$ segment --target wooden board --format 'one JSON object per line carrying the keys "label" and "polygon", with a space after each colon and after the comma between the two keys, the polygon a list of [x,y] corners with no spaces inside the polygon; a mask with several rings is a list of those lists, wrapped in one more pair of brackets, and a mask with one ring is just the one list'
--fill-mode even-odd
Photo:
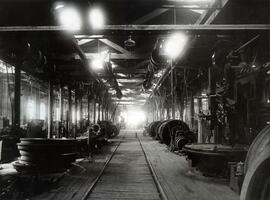
{"label": "wooden board", "polygon": [[149,169],[142,150],[140,146],[139,142],[135,136],[134,132],[128,132],[125,138],[123,143],[121,143],[115,154],[104,173],[101,177],[96,186],[90,195],[88,199],[110,199],[149,200],[155,200],[160,199],[156,186]]}
{"label": "wooden board", "polygon": [[191,171],[185,158],[185,157],[177,155],[171,152],[167,149],[165,145],[161,144],[157,141],[154,141],[153,138],[140,136],[146,154],[152,165],[165,192],[170,200],[188,200],[192,199],[201,200],[236,200],[240,197],[233,191],[229,188],[229,184],[223,180],[213,178],[205,177]]}

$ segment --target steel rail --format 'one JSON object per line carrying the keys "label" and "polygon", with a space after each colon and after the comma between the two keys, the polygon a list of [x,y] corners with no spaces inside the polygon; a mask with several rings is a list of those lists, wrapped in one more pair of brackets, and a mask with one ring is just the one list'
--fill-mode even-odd
{"label": "steel rail", "polygon": [[93,190],[103,174],[104,174],[104,172],[106,169],[108,165],[112,159],[121,143],[125,136],[125,134],[121,139],[112,153],[110,157],[106,162],[102,169],[98,175],[88,189],[84,195],[81,199],[82,200],[86,200]]}
{"label": "steel rail", "polygon": [[158,191],[161,199],[164,200],[168,200],[168,198],[161,184],[153,167],[150,160],[148,158],[146,154],[140,139],[137,134],[136,132],[136,136],[139,142],[141,148],[143,152],[147,165],[152,176]]}

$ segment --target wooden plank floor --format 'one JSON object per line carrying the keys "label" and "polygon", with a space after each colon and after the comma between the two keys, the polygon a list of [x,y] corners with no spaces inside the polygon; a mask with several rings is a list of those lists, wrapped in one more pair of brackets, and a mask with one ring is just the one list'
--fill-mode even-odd
{"label": "wooden plank floor", "polygon": [[[78,166],[66,173],[60,181],[54,184],[52,189],[46,189],[38,195],[31,196],[31,199],[42,200],[62,200],[81,199],[92,184],[95,179],[114,150],[119,141],[122,141],[111,161],[108,165],[92,192],[87,199],[108,200],[124,199],[131,200],[153,200],[160,199],[157,189],[149,170],[140,145],[135,135],[135,131],[122,132],[119,137],[111,144],[103,148],[102,153],[95,156],[95,163],[90,163],[87,161],[77,163]],[[149,137],[143,137],[140,131],[138,134],[141,140],[149,161],[150,161],[160,183],[169,200],[238,200],[240,196],[229,188],[228,183],[217,179],[204,177],[192,172],[188,166],[186,159],[169,151],[165,145],[161,144]],[[125,138],[121,139],[125,132],[126,134]]]}
{"label": "wooden plank floor", "polygon": [[62,179],[55,188],[45,192],[39,195],[34,196],[34,197],[30,199],[39,200],[70,200],[81,199],[88,189],[94,180],[98,175],[114,150],[121,139],[119,139],[123,136],[117,136],[119,137],[113,140],[112,144],[103,147],[101,153],[94,155],[94,162],[89,162],[88,160],[84,160],[76,164],[70,171],[66,173]]}
{"label": "wooden plank floor", "polygon": [[135,136],[135,131],[127,132],[127,133],[123,141],[118,148],[114,156],[101,177],[96,186],[90,195],[88,199],[117,200],[115,199],[141,200],[155,200],[160,199],[156,186],[148,167],[142,150],[140,144],[138,140]]}
{"label": "wooden plank floor", "polygon": [[185,157],[177,155],[169,151],[164,144],[161,144],[149,137],[145,137],[139,134],[145,151],[147,156],[151,163],[164,190],[166,194],[170,200],[239,200],[239,195],[237,194],[229,188],[228,183],[218,179],[206,177],[197,174],[192,172],[189,167]]}

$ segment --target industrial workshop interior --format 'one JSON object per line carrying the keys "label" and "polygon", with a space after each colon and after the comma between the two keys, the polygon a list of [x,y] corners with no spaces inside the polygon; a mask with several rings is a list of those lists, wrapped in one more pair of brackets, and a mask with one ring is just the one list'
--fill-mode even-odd
{"label": "industrial workshop interior", "polygon": [[270,200],[270,0],[264,0],[0,0],[0,200],[7,200]]}

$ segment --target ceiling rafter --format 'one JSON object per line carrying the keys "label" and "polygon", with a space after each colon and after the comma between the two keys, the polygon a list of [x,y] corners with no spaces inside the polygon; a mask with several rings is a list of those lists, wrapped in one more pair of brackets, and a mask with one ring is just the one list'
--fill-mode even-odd
{"label": "ceiling rafter", "polygon": [[[266,31],[270,30],[270,25],[268,24],[227,24],[204,25],[168,25],[162,25],[106,25],[99,31],[122,31],[126,32],[127,31],[146,31],[149,35],[149,31],[155,35],[154,31],[164,32],[173,31],[192,31],[196,32],[211,31],[252,31],[252,30],[257,31]],[[0,32],[28,32],[33,31],[42,32],[42,31],[46,32],[50,31],[54,32],[61,31],[67,31],[67,29],[63,27],[59,26],[0,26]]]}
{"label": "ceiling rafter", "polygon": [[[219,13],[224,6],[226,5],[229,0],[213,0],[209,5],[209,9],[208,9],[203,12],[195,23],[196,24],[210,24],[215,18]],[[209,16],[208,18],[206,17]],[[209,15],[210,13],[210,17]]]}
{"label": "ceiling rafter", "polygon": [[168,8],[158,8],[145,15],[141,17],[134,21],[133,22],[132,24],[142,24],[151,20],[152,19],[153,19],[168,11],[170,9]]}
{"label": "ceiling rafter", "polygon": [[[208,18],[205,22],[204,24],[208,24],[207,25],[211,24],[218,15],[220,13],[221,9],[216,9]],[[228,3],[228,1],[230,0],[220,0],[218,1],[220,5],[218,6],[222,8]]]}
{"label": "ceiling rafter", "polygon": [[107,39],[100,39],[98,40],[105,44],[120,52],[124,54],[131,54],[130,52],[119,45]]}
{"label": "ceiling rafter", "polygon": [[[123,59],[126,60],[134,60],[145,59],[149,57],[149,55],[147,54],[133,54],[131,53],[127,54],[123,54],[111,53],[110,55],[110,59],[113,60]],[[85,55],[87,59],[91,59],[95,58],[100,54],[96,53],[85,53]]]}
{"label": "ceiling rafter", "polygon": [[78,41],[78,45],[81,46],[92,42],[96,39],[82,39]]}

